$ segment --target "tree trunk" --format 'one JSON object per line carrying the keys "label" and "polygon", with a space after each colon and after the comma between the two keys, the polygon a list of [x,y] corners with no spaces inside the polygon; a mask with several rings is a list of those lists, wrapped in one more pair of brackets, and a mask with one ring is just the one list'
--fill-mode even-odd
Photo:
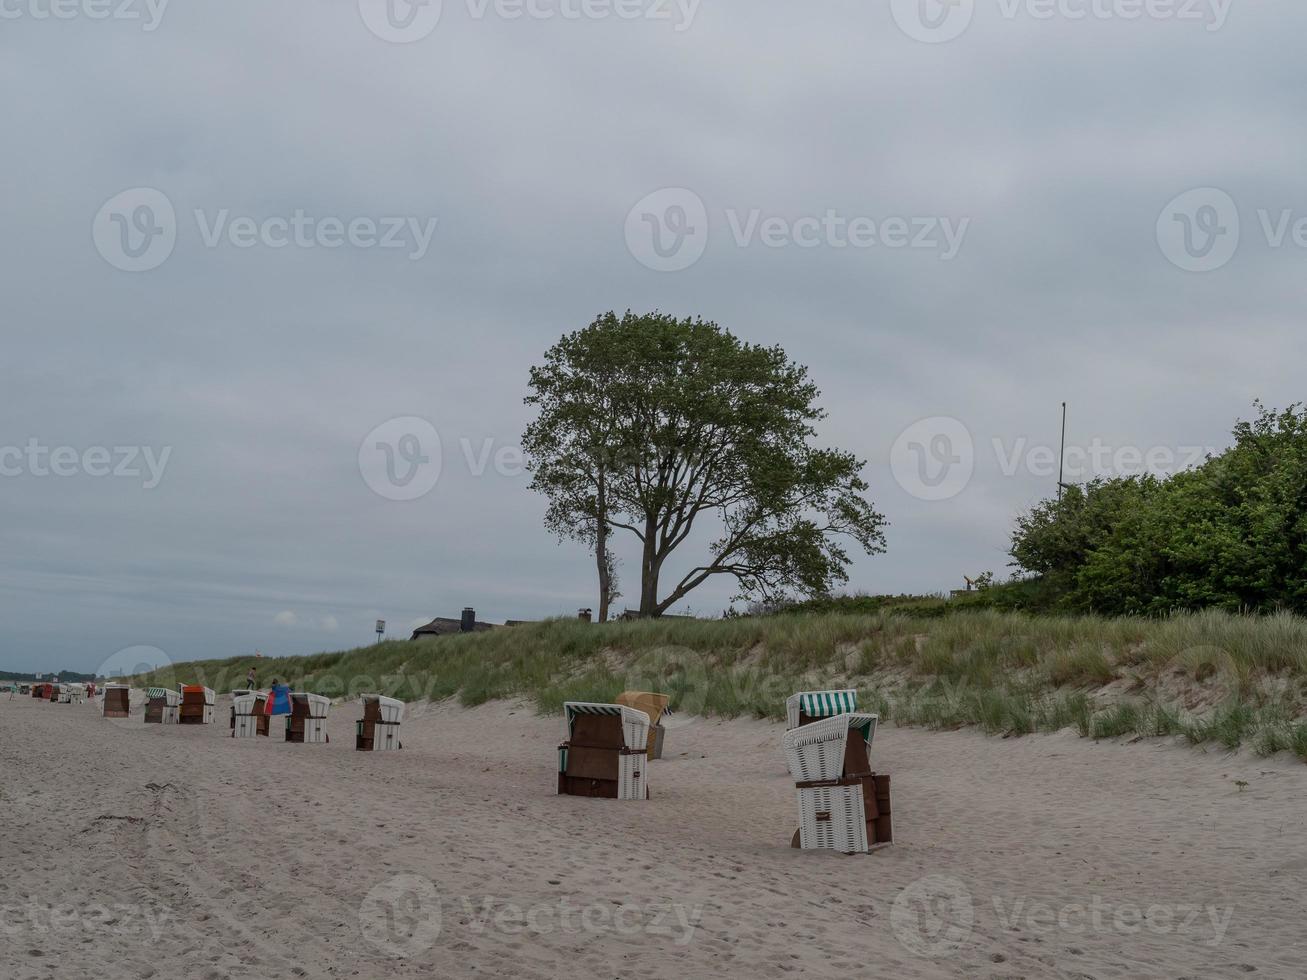
{"label": "tree trunk", "polygon": [[596,540],[595,549],[599,588],[599,605],[598,622],[603,623],[608,621],[611,592],[610,565],[607,550],[608,527],[606,521],[606,490],[605,475],[601,467],[598,477]]}
{"label": "tree trunk", "polygon": [[596,555],[598,572],[599,598],[598,623],[608,622],[611,587],[610,578],[610,571],[607,559],[606,546],[607,529],[604,523],[600,521],[596,534],[597,538]]}
{"label": "tree trunk", "polygon": [[641,618],[653,618],[659,615],[657,594],[660,563],[656,553],[656,539],[657,525],[655,516],[648,516],[646,520],[644,545],[642,557],[641,576],[641,593],[639,614]]}

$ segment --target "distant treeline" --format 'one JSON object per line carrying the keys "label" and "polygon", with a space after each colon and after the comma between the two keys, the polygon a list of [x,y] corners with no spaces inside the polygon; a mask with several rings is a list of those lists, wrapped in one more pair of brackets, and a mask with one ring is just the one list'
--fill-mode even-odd
{"label": "distant treeline", "polygon": [[[42,679],[54,683],[83,683],[96,680],[96,674],[86,674],[69,671],[60,671],[56,673],[43,672]],[[28,672],[22,672],[0,671],[0,681],[31,681],[35,679],[34,673]]]}
{"label": "distant treeline", "polygon": [[1046,500],[1018,519],[1012,539],[1013,564],[1039,581],[1023,586],[1033,606],[1113,614],[1154,614],[1206,608],[1263,612],[1281,609],[1307,614],[1307,410],[1296,404],[1279,413],[1258,405],[1257,418],[1234,426],[1235,445],[1197,467],[1163,479],[1151,476],[1105,479],[1066,489],[1061,499]]}

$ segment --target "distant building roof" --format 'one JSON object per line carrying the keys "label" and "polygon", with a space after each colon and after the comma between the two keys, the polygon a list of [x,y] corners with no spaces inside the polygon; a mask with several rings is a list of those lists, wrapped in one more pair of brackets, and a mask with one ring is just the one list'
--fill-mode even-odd
{"label": "distant building roof", "polygon": [[[421,637],[450,635],[462,632],[462,624],[460,619],[452,618],[437,617],[427,624],[419,627],[413,631],[412,639],[417,639]],[[473,632],[482,632],[497,628],[492,624],[478,621],[473,624]]]}

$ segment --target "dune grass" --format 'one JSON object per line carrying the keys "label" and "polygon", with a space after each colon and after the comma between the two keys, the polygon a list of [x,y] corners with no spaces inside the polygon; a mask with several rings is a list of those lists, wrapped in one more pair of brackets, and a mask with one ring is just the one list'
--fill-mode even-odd
{"label": "dune grass", "polygon": [[1205,611],[1158,619],[1051,616],[981,609],[927,618],[888,611],[864,614],[825,612],[706,621],[669,620],[589,625],[573,620],[556,620],[488,632],[412,642],[392,641],[348,651],[293,658],[240,659],[183,663],[136,679],[139,684],[203,683],[222,691],[243,686],[247,667],[257,665],[261,687],[277,677],[297,687],[344,699],[375,691],[408,700],[457,698],[466,706],[509,697],[528,698],[543,712],[558,712],[565,700],[610,700],[626,688],[670,693],[674,710],[707,716],[783,718],[785,697],[797,690],[855,686],[866,707],[899,724],[944,729],[972,726],[1002,736],[1071,729],[1088,738],[1181,737],[1196,745],[1251,746],[1263,753],[1290,751],[1307,760],[1307,620],[1287,614],[1257,617]]}

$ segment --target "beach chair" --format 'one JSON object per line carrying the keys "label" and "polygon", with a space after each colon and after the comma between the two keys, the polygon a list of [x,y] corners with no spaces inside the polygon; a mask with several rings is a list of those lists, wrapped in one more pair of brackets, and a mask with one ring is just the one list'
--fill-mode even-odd
{"label": "beach chair", "polygon": [[287,716],[285,741],[297,743],[321,743],[330,742],[325,730],[325,720],[330,703],[330,699],[324,696],[306,693],[291,693],[291,714]]}
{"label": "beach chair", "polygon": [[665,730],[661,724],[661,720],[669,711],[670,696],[648,692],[625,691],[616,698],[616,703],[647,712],[650,719],[650,731],[648,741],[649,759],[661,759]]}
{"label": "beach chair", "polygon": [[66,685],[65,693],[67,697],[67,703],[80,704],[85,703],[86,688],[84,684],[78,683]]}
{"label": "beach chair", "polygon": [[64,699],[64,685],[55,683],[48,685],[48,700],[52,703],[58,703]]}
{"label": "beach chair", "polygon": [[233,700],[230,723],[232,737],[242,738],[246,737],[267,736],[269,732],[269,717],[266,713],[267,695],[261,692],[246,690],[233,691]]}
{"label": "beach chair", "polygon": [[180,702],[178,717],[178,724],[212,724],[215,719],[215,708],[216,696],[213,690],[201,685],[179,685]]}
{"label": "beach chair", "polygon": [[144,719],[145,723],[177,724],[182,694],[178,690],[160,687],[149,687],[147,691],[147,703]]}
{"label": "beach chair", "polygon": [[129,717],[130,709],[129,697],[130,691],[127,685],[117,684],[107,684],[104,689],[104,695],[102,711],[104,717]]}
{"label": "beach chair", "polygon": [[801,692],[793,695],[786,700],[787,722],[787,729],[793,729],[821,719],[857,710],[857,693],[854,689],[825,691]]}
{"label": "beach chair", "polygon": [[867,753],[877,725],[876,714],[845,713],[795,728],[785,734],[783,743],[790,771],[795,777],[801,823],[791,845],[805,849],[831,849],[848,854],[866,852],[874,845],[892,842],[892,830],[889,802],[889,777],[872,773]]}
{"label": "beach chair", "polygon": [[574,702],[564,704],[565,740],[559,747],[557,794],[627,800],[646,800],[649,796],[646,773],[650,722],[648,713],[624,705]]}
{"label": "beach chair", "polygon": [[365,694],[360,697],[364,712],[363,718],[356,723],[356,751],[383,751],[400,749],[399,732],[404,706],[400,700],[375,694]]}

